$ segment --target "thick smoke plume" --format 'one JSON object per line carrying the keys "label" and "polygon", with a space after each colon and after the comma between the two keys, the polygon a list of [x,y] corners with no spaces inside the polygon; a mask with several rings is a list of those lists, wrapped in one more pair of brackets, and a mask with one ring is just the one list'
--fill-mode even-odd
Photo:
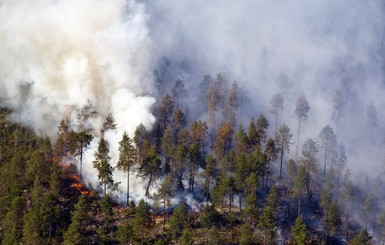
{"label": "thick smoke plume", "polygon": [[[133,1],[75,0],[58,1],[54,0],[40,0],[36,1],[20,0],[1,0],[0,5],[0,90],[1,104],[13,109],[12,120],[27,124],[43,135],[49,136],[54,139],[60,120],[70,118],[74,129],[80,126],[76,116],[82,111],[96,112],[96,117],[90,117],[83,126],[91,128],[97,136],[106,114],[112,113],[117,123],[117,131],[108,135],[111,145],[112,160],[117,160],[117,143],[125,129],[132,137],[137,124],[142,123],[149,128],[155,120],[149,110],[156,100],[149,96],[152,92],[152,75],[150,54],[152,43],[149,34],[144,6]],[[92,166],[93,153],[97,146],[98,139],[96,138],[86,156],[85,174],[94,185],[97,180],[97,175]]]}
{"label": "thick smoke plume", "polygon": [[[294,113],[296,99],[303,93],[308,99],[311,107],[307,124],[302,125],[300,146],[307,137],[316,138],[323,127],[330,123],[338,137],[339,143],[345,144],[348,155],[348,166],[356,176],[378,177],[378,169],[383,163],[383,153],[379,146],[384,135],[384,113],[378,109],[385,106],[384,61],[384,45],[385,37],[384,4],[380,0],[366,1],[362,0],[342,1],[327,0],[318,2],[305,0],[237,1],[224,0],[218,1],[177,1],[161,0],[155,1],[93,0],[0,0],[0,92],[1,104],[13,109],[13,119],[33,127],[37,132],[54,138],[60,120],[66,117],[72,118],[73,127],[78,127],[77,114],[85,108],[91,108],[98,116],[87,121],[87,125],[97,134],[106,115],[111,112],[119,128],[114,132],[107,132],[105,136],[110,143],[113,164],[116,164],[118,143],[124,129],[132,135],[135,128],[141,122],[149,129],[155,120],[150,111],[155,100],[151,95],[161,97],[168,91],[176,79],[182,79],[186,85],[189,97],[182,106],[187,111],[189,119],[206,118],[205,109],[197,107],[199,85],[204,75],[222,73],[228,81],[238,80],[243,97],[239,118],[245,124],[250,116],[256,117],[261,111],[270,118],[271,136],[274,130],[274,118],[269,112],[269,99],[278,92],[284,94],[285,102],[280,121],[287,123],[295,134],[297,122]],[[86,155],[85,175],[92,184],[96,183],[97,175],[92,166],[93,153],[97,146],[97,137]],[[350,92],[340,117],[337,121],[333,99],[338,90]],[[157,69],[162,90],[154,91],[153,72]],[[375,111],[377,128],[368,123],[368,111]],[[133,192],[142,197],[142,188],[134,188]],[[291,150],[291,158],[295,150],[295,144]],[[117,173],[117,180],[124,176]]]}
{"label": "thick smoke plume", "polygon": [[43,134],[54,137],[59,122],[64,116],[73,117],[73,113],[86,107],[90,107],[97,112],[100,117],[90,122],[94,128],[98,128],[101,122],[100,118],[104,118],[108,113],[112,113],[117,119],[119,131],[127,130],[132,131],[141,121],[148,127],[155,120],[149,111],[155,99],[145,96],[151,92],[150,48],[151,42],[148,36],[147,19],[142,5],[122,0],[116,1],[105,1],[75,0],[63,1],[45,0],[37,1],[13,0],[0,2],[0,54],[2,58],[0,62],[0,83],[2,103],[14,109],[13,119],[24,122]]}

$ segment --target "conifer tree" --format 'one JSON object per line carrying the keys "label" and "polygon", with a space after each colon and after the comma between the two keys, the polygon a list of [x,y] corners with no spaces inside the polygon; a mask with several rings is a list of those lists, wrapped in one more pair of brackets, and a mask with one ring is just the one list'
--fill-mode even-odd
{"label": "conifer tree", "polygon": [[307,231],[306,224],[303,222],[302,215],[301,215],[296,219],[295,224],[291,229],[292,240],[292,244],[297,245],[305,245],[307,241]]}
{"label": "conifer tree", "polygon": [[103,191],[104,195],[107,195],[107,187],[111,189],[113,191],[117,189],[117,184],[115,184],[112,176],[113,172],[113,168],[110,163],[109,148],[107,141],[105,141],[103,137],[102,137],[99,142],[98,148],[96,152],[95,153],[95,160],[93,161],[94,169],[95,167],[98,171],[98,177],[100,181],[101,186],[103,187]]}
{"label": "conifer tree", "polygon": [[290,151],[291,139],[293,135],[292,134],[290,131],[290,129],[286,124],[282,124],[284,125],[280,126],[275,136],[277,145],[280,153],[280,174],[279,176],[281,179],[282,175],[282,170],[283,158],[284,154],[289,152]]}
{"label": "conifer tree", "polygon": [[140,238],[141,244],[143,244],[145,236],[145,232],[151,225],[151,220],[148,214],[149,214],[149,205],[143,200],[144,199],[140,200],[137,207],[135,211],[135,215],[133,221],[133,225],[135,233],[135,234],[139,234]]}
{"label": "conifer tree", "polygon": [[147,180],[145,195],[147,196],[151,195],[149,191],[155,180],[159,178],[161,174],[161,170],[160,165],[161,165],[161,161],[156,150],[155,146],[151,145],[147,142],[146,142],[142,145],[147,145],[148,143],[148,151],[144,153],[142,162],[139,162],[139,165],[137,175],[142,178]]}
{"label": "conifer tree", "polygon": [[328,125],[321,130],[321,131],[318,137],[320,146],[323,148],[324,152],[324,179],[326,176],[326,169],[327,159],[332,157],[334,149],[335,149],[337,142],[336,136],[334,133],[333,129]]}
{"label": "conifer tree", "polygon": [[88,219],[88,208],[87,201],[85,196],[81,195],[78,200],[77,204],[75,206],[71,219],[71,223],[67,230],[64,234],[64,239],[63,244],[68,245],[81,245],[86,243],[86,238],[84,229],[87,223],[86,222]]}
{"label": "conifer tree", "polygon": [[193,245],[194,243],[194,239],[191,233],[191,230],[189,229],[184,229],[180,240],[180,244],[183,245]]}
{"label": "conifer tree", "polygon": [[102,127],[101,133],[103,134],[105,131],[109,130],[113,130],[117,128],[117,125],[113,116],[110,112],[106,117]]}
{"label": "conifer tree", "polygon": [[185,203],[184,202],[180,202],[179,206],[175,209],[169,221],[169,231],[173,239],[177,239],[181,236],[184,229],[189,228],[190,225],[188,217],[188,211]]}
{"label": "conifer tree", "polygon": [[253,233],[252,229],[249,224],[245,224],[241,226],[240,231],[239,244],[244,245],[249,245],[254,244],[253,241]]}
{"label": "conifer tree", "polygon": [[294,179],[294,194],[298,199],[298,218],[301,214],[301,200],[302,196],[306,189],[306,170],[304,165],[300,165],[298,169],[298,171]]}
{"label": "conifer tree", "polygon": [[163,214],[165,217],[163,227],[164,230],[165,228],[165,224],[167,217],[167,208],[170,206],[171,202],[171,198],[173,197],[174,191],[172,183],[172,179],[171,175],[167,175],[158,190],[156,196],[155,194],[155,199],[157,202],[161,202],[163,205]]}
{"label": "conifer tree", "polygon": [[126,132],[124,132],[122,138],[122,139],[119,143],[119,159],[117,163],[117,168],[127,173],[127,195],[126,193],[127,199],[126,204],[129,205],[129,178],[131,169],[135,166],[136,160],[136,150],[133,145],[132,139],[130,138]]}
{"label": "conifer tree", "polygon": [[213,226],[209,229],[208,234],[208,239],[209,237],[208,244],[211,245],[221,245],[222,243],[219,232],[218,228],[215,226]]}
{"label": "conifer tree", "polygon": [[306,169],[306,185],[307,195],[309,196],[309,200],[311,197],[311,188],[313,184],[312,181],[312,175],[316,174],[317,168],[317,157],[318,151],[317,146],[315,141],[310,138],[305,141],[305,142],[302,149],[302,158],[301,160],[304,165]]}
{"label": "conifer tree", "polygon": [[302,94],[297,100],[295,112],[294,111],[295,116],[298,120],[297,142],[296,151],[296,159],[298,159],[298,154],[300,134],[301,122],[305,122],[307,121],[308,113],[310,109],[310,107],[305,95]]}
{"label": "conifer tree", "polygon": [[278,130],[278,121],[279,113],[284,107],[284,98],[281,93],[277,93],[273,95],[270,101],[271,108],[270,111],[274,116],[275,118],[275,122],[276,126],[275,131],[276,133]]}
{"label": "conifer tree", "polygon": [[371,237],[366,229],[361,229],[359,233],[357,235],[351,242],[352,245],[371,245],[373,244],[372,239],[372,237]]}
{"label": "conifer tree", "polygon": [[268,244],[273,244],[273,241],[276,236],[275,225],[276,227],[276,219],[274,215],[273,209],[269,206],[266,206],[263,210],[261,216],[259,220],[258,227],[262,230],[263,240],[263,244],[267,245]]}

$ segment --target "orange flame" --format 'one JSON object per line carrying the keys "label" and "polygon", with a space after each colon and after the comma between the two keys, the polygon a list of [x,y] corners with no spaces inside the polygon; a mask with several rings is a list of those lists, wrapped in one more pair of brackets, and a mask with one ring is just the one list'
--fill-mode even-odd
{"label": "orange flame", "polygon": [[70,186],[74,188],[83,195],[92,196],[90,197],[95,196],[94,192],[93,191],[85,190],[84,189],[85,187],[83,183],[80,183],[80,178],[76,175],[72,175],[72,178],[74,182],[74,183]]}

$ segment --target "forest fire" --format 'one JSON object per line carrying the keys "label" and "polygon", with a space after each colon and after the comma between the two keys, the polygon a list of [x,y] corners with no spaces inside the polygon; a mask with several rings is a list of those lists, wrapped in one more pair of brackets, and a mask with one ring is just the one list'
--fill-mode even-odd
{"label": "forest fire", "polygon": [[[80,182],[80,177],[74,173],[76,171],[72,168],[67,168],[67,162],[69,162],[67,158],[66,160],[66,157],[61,157],[61,160],[59,164],[61,168],[63,174],[65,174],[67,179],[71,179],[73,183],[72,182],[71,187],[75,188],[81,195],[94,196],[95,196],[95,193],[91,190],[87,190],[84,184]],[[57,157],[53,155],[50,160],[51,160],[52,163],[56,163],[58,161]],[[73,165],[71,162],[70,165]]]}
{"label": "forest fire", "polygon": [[79,176],[75,175],[73,175],[71,176],[74,183],[70,186],[76,189],[81,195],[94,196],[95,196],[95,193],[91,190],[86,190],[84,184],[80,182],[80,180]]}
{"label": "forest fire", "polygon": [[73,175],[72,178],[72,180],[75,182],[70,186],[74,188],[83,195],[93,196],[95,195],[93,191],[85,190],[85,187],[83,183],[80,183],[80,180],[78,176],[77,175]]}

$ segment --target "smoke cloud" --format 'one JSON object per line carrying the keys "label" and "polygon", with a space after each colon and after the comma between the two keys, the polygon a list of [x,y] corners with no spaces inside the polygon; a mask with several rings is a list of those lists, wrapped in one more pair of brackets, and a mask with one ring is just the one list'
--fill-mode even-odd
{"label": "smoke cloud", "polygon": [[[12,119],[30,126],[37,132],[54,139],[60,120],[69,117],[74,127],[78,127],[77,116],[78,112],[88,108],[96,113],[97,117],[91,117],[84,123],[97,134],[106,115],[111,112],[117,123],[117,130],[107,136],[111,146],[111,154],[115,164],[117,157],[117,143],[125,129],[132,137],[137,124],[142,123],[149,129],[155,120],[150,110],[155,101],[153,97],[151,50],[153,46],[147,24],[148,18],[144,5],[131,1],[119,0],[115,1],[95,0],[68,0],[64,1],[48,0],[29,1],[25,0],[1,0],[0,5],[0,90],[1,105],[13,109]],[[99,139],[95,138],[86,156],[84,174],[94,186],[97,182],[97,174],[92,165],[93,155]]]}
{"label": "smoke cloud", "polygon": [[[119,131],[128,130],[132,133],[132,129],[142,121],[148,128],[154,120],[150,112],[154,99],[148,96],[152,90],[152,83],[150,51],[152,43],[148,35],[147,20],[143,5],[130,1],[105,1],[73,0],[65,1],[41,0],[32,2],[23,0],[9,1],[1,1],[0,10],[0,54],[2,58],[0,62],[0,82],[2,103],[14,109],[13,118],[18,121],[25,122],[39,132],[53,137],[56,132],[56,126],[65,115],[69,117],[77,110],[91,105],[101,118],[111,112],[117,118]],[[101,121],[98,117],[91,124],[97,128]]]}
{"label": "smoke cloud", "polygon": [[[274,129],[274,118],[269,113],[269,100],[274,93],[281,92],[285,98],[284,109],[280,117],[280,122],[285,122],[296,134],[297,122],[293,115],[297,97],[302,94],[306,96],[311,107],[308,122],[302,125],[300,145],[309,137],[316,138],[323,127],[330,124],[338,136],[338,141],[345,144],[348,156],[348,166],[356,176],[376,177],[379,173],[376,169],[383,165],[383,152],[378,146],[382,141],[384,129],[384,113],[377,110],[378,127],[370,127],[367,122],[367,109],[369,104],[378,109],[385,106],[384,69],[384,44],[385,38],[384,5],[381,0],[366,1],[362,0],[342,1],[325,0],[316,2],[303,0],[239,1],[222,0],[206,1],[178,1],[160,0],[156,1],[94,0],[0,0],[0,92],[1,104],[13,109],[12,119],[30,125],[36,132],[54,138],[60,120],[68,116],[77,127],[76,115],[79,110],[90,107],[99,115],[86,121],[97,133],[105,116],[111,112],[119,126],[116,131],[105,133],[110,145],[113,165],[117,160],[117,143],[125,129],[132,136],[136,126],[141,122],[149,129],[155,121],[151,109],[156,100],[165,94],[176,79],[183,79],[190,98],[181,106],[189,112],[188,119],[205,118],[204,108],[196,108],[198,97],[198,87],[204,75],[222,73],[229,82],[237,80],[245,99],[241,107],[243,123],[262,112],[270,118],[271,134]],[[351,93],[342,117],[337,123],[332,120],[334,95],[344,81],[348,81]],[[97,174],[92,166],[93,154],[98,142],[96,137],[86,155],[85,174],[93,186],[97,180]],[[155,69],[161,72],[163,90],[155,91],[153,73]],[[138,180],[132,192],[143,197],[143,191]],[[115,179],[122,181],[123,174],[117,171]],[[295,150],[295,144],[291,150],[291,158]],[[121,190],[125,192],[125,186],[121,185]]]}
{"label": "smoke cloud", "polygon": [[[248,103],[243,103],[241,110],[246,116],[245,125],[250,116],[257,116],[262,112],[269,117],[272,133],[274,133],[274,118],[269,112],[270,106],[269,101],[273,94],[279,92],[284,95],[285,102],[280,121],[289,125],[292,132],[296,134],[298,122],[294,116],[294,112],[297,98],[302,94],[306,95],[311,107],[308,120],[301,128],[300,148],[307,137],[316,138],[323,127],[330,123],[337,135],[339,143],[344,143],[347,149],[349,160],[349,168],[358,175],[362,176],[362,171],[372,176],[379,174],[375,170],[383,164],[383,153],[378,147],[383,137],[383,113],[378,111],[378,128],[370,129],[367,123],[367,108],[372,102],[378,110],[385,104],[383,71],[384,65],[384,4],[380,1],[334,1],[330,0],[314,2],[301,0],[289,1],[214,1],[204,2],[190,1],[176,2],[164,0],[149,3],[151,33],[157,41],[156,49],[159,57],[168,59],[168,63],[159,62],[159,70],[165,71],[163,76],[166,87],[170,87],[175,79],[180,78],[184,81],[191,95],[195,91],[206,73],[214,76],[218,73],[222,73],[230,83],[237,80]],[[333,98],[345,80],[350,86],[352,94],[345,107],[343,115],[336,123],[332,120],[333,110]],[[290,153],[295,152],[295,144]],[[372,167],[367,169],[368,161]],[[189,108],[191,112],[197,109]]]}

